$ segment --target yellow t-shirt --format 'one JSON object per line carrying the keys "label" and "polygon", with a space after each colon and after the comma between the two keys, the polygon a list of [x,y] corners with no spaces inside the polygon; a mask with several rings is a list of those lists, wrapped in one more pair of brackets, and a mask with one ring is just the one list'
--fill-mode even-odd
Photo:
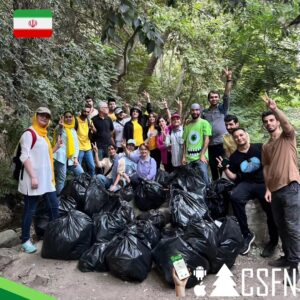
{"label": "yellow t-shirt", "polygon": [[110,120],[114,121],[112,122],[116,121],[117,118],[116,117],[114,113],[108,113],[108,117],[112,119]]}
{"label": "yellow t-shirt", "polygon": [[133,137],[136,143],[136,146],[139,146],[144,143],[143,136],[143,129],[141,125],[139,124],[137,120],[134,120],[132,121],[133,125]]}
{"label": "yellow t-shirt", "polygon": [[79,116],[77,118],[78,122],[78,126],[77,133],[79,144],[79,150],[86,151],[91,150],[91,144],[90,140],[88,136],[89,128],[88,122],[87,120],[83,121]]}
{"label": "yellow t-shirt", "polygon": [[148,130],[148,146],[150,151],[155,149],[157,148],[156,139],[157,135],[157,131],[154,126],[155,125],[151,125]]}

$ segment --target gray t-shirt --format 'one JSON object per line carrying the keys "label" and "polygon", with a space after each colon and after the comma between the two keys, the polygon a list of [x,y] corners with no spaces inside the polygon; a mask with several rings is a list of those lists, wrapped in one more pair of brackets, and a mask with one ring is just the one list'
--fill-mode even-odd
{"label": "gray t-shirt", "polygon": [[131,119],[129,118],[124,118],[124,119],[119,121],[119,120],[114,121],[113,124],[114,128],[115,140],[116,145],[118,148],[122,147],[123,136],[123,132],[125,123],[126,123]]}

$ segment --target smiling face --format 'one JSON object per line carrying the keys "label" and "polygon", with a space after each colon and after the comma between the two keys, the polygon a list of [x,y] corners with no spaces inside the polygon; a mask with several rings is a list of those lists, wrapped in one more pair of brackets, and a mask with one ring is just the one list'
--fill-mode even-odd
{"label": "smiling face", "polygon": [[166,128],[167,124],[165,119],[161,117],[158,121],[158,123],[161,129],[162,129]]}
{"label": "smiling face", "polygon": [[64,114],[64,123],[68,124],[69,126],[72,122],[73,115],[69,112],[68,112]]}
{"label": "smiling face", "polygon": [[149,153],[149,151],[145,145],[141,145],[139,148],[140,153],[140,157],[143,159],[146,159],[148,157]]}
{"label": "smiling face", "polygon": [[85,100],[86,104],[88,104],[92,109],[93,105],[93,99],[91,98],[89,98]]}
{"label": "smiling face", "polygon": [[50,119],[50,115],[46,113],[37,113],[37,121],[39,125],[39,126],[43,127],[47,127],[49,123]]}
{"label": "smiling face", "polygon": [[200,116],[200,109],[196,108],[198,109],[191,109],[191,115],[194,120],[199,118]]}
{"label": "smiling face", "polygon": [[218,105],[220,100],[220,95],[217,93],[212,93],[214,92],[210,93],[208,100],[211,106],[213,107]]}
{"label": "smiling face", "polygon": [[116,108],[116,102],[114,101],[110,101],[109,100],[108,105],[109,112],[113,113],[115,108]]}
{"label": "smiling face", "polygon": [[114,158],[116,154],[116,150],[113,146],[109,146],[108,149],[108,153],[109,157],[113,158],[113,156]]}
{"label": "smiling face", "polygon": [[139,111],[137,109],[133,109],[132,112],[131,117],[134,119],[138,119],[139,115]]}
{"label": "smiling face", "polygon": [[172,117],[171,122],[172,126],[175,127],[175,128],[180,126],[181,125],[181,121],[180,117]]}
{"label": "smiling face", "polygon": [[228,122],[225,122],[225,126],[228,132],[228,133],[232,134],[232,133],[234,129],[239,127],[239,123],[237,122],[236,124],[234,120],[232,120]]}
{"label": "smiling face", "polygon": [[280,122],[276,119],[274,115],[271,114],[266,116],[263,119],[263,124],[266,129],[269,133],[271,133],[279,129],[280,125]]}
{"label": "smiling face", "polygon": [[150,125],[151,125],[155,124],[156,120],[156,116],[152,113],[150,113],[149,116],[148,121]]}
{"label": "smiling face", "polygon": [[247,135],[245,131],[241,129],[234,131],[233,134],[233,138],[235,142],[238,146],[245,146],[248,142],[248,140]]}

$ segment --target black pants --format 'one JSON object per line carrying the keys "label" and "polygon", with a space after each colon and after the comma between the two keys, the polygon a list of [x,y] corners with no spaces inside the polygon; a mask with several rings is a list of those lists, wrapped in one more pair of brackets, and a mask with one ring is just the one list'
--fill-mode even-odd
{"label": "black pants", "polygon": [[150,151],[150,156],[155,159],[157,165],[157,169],[161,168],[160,167],[161,159],[161,153],[159,149],[157,148]]}
{"label": "black pants", "polygon": [[223,144],[219,144],[215,145],[212,145],[208,146],[209,162],[210,167],[213,181],[218,179],[221,178],[222,172],[218,166],[217,166],[218,164],[216,158],[220,156],[222,156],[223,157],[225,153],[223,146]]}
{"label": "black pants", "polygon": [[168,152],[167,156],[168,160],[167,164],[163,164],[164,166],[165,171],[169,173],[173,172],[174,170],[174,168],[172,164],[172,159],[171,152]]}
{"label": "black pants", "polygon": [[250,231],[248,227],[247,218],[245,208],[247,202],[252,199],[257,198],[259,201],[267,217],[267,221],[268,231],[270,237],[270,241],[275,244],[279,243],[278,242],[278,232],[274,220],[270,203],[267,202],[264,197],[266,189],[264,183],[257,183],[241,182],[233,189],[230,197],[234,213],[239,223],[242,233],[244,237],[248,235]]}
{"label": "black pants", "polygon": [[276,223],[281,240],[284,253],[288,261],[292,263],[300,263],[300,186],[297,182],[293,182],[279,190],[272,193],[272,200],[271,205],[275,223]]}

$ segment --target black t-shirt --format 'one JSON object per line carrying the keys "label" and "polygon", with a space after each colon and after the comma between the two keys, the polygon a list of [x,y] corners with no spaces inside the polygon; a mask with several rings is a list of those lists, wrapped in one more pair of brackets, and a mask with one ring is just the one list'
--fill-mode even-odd
{"label": "black t-shirt", "polygon": [[259,183],[263,183],[264,181],[262,164],[261,162],[262,144],[260,143],[258,144],[251,144],[249,149],[247,153],[243,153],[237,150],[230,156],[229,161],[230,159],[229,166],[229,170],[237,175],[236,182],[238,183],[244,181]]}
{"label": "black t-shirt", "polygon": [[97,144],[98,149],[100,146],[101,148],[106,147],[110,144],[112,143],[112,132],[114,129],[112,120],[108,117],[106,117],[103,119],[98,116],[100,115],[98,115],[92,118],[92,120],[94,125],[97,130],[98,131],[94,134],[94,138]]}

